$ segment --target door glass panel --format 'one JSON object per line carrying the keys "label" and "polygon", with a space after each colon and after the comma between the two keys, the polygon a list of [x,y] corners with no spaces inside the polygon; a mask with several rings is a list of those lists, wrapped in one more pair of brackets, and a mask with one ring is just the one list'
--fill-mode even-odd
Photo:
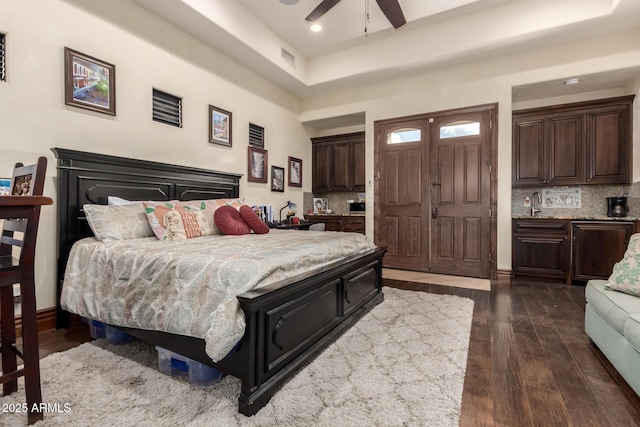
{"label": "door glass panel", "polygon": [[480,134],[480,122],[460,122],[440,127],[440,138],[443,139],[460,137],[478,135]]}
{"label": "door glass panel", "polygon": [[421,142],[421,129],[411,128],[406,128],[395,131],[389,134],[387,143],[390,144],[408,143],[413,142]]}

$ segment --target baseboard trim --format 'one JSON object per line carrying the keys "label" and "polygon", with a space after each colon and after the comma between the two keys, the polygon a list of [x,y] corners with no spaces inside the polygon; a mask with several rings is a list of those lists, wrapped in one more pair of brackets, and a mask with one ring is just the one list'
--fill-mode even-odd
{"label": "baseboard trim", "polygon": [[[36,311],[37,326],[38,332],[44,331],[46,330],[55,328],[56,324],[56,307],[44,309]],[[18,315],[15,319],[16,327],[16,333],[18,337],[22,336],[22,316]]]}
{"label": "baseboard trim", "polygon": [[513,277],[513,273],[511,270],[499,269],[497,271],[497,281],[500,282],[505,282],[510,283]]}

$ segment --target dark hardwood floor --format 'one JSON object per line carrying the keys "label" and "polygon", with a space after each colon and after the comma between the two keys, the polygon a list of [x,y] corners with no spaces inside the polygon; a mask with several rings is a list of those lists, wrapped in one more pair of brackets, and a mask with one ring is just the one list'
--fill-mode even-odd
{"label": "dark hardwood floor", "polygon": [[[498,426],[502,427],[545,426],[640,426],[640,399],[622,379],[584,333],[584,286],[518,281],[510,282],[493,282],[491,292],[391,280],[385,279],[385,286],[443,294],[452,294],[470,298],[475,302],[460,422],[460,426]],[[53,330],[40,333],[41,357],[76,346],[90,339],[86,325],[78,323],[67,330]]]}

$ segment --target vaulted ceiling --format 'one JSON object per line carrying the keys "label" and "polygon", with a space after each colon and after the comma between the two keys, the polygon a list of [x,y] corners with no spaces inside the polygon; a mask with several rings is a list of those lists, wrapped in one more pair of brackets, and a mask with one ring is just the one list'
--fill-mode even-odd
{"label": "vaulted ceiling", "polygon": [[139,4],[289,91],[301,97],[448,66],[506,53],[534,48],[640,26],[640,0],[399,0],[408,24],[395,31],[374,0],[342,0],[321,19],[322,32],[312,33],[305,18],[322,0],[279,1],[270,0],[133,0]]}

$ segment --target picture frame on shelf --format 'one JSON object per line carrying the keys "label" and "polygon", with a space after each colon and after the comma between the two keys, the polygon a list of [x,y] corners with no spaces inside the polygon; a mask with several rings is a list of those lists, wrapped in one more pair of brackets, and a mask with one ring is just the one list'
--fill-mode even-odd
{"label": "picture frame on shelf", "polygon": [[248,148],[248,173],[247,178],[248,182],[267,183],[268,152],[265,150],[250,146]]}
{"label": "picture frame on shelf", "polygon": [[232,145],[232,113],[209,104],[209,142],[215,144],[231,147]]}
{"label": "picture frame on shelf", "polygon": [[66,47],[64,51],[65,77],[65,104],[110,115],[116,116],[116,108],[115,65],[106,62]]}
{"label": "picture frame on shelf", "polygon": [[0,196],[6,195],[10,195],[11,193],[11,178],[0,178]]}
{"label": "picture frame on shelf", "polygon": [[271,166],[271,191],[284,192],[285,172],[285,168],[276,166]]}
{"label": "picture frame on shelf", "polygon": [[288,167],[289,171],[288,178],[288,185],[294,187],[302,187],[302,160],[300,159],[289,156],[288,159]]}

